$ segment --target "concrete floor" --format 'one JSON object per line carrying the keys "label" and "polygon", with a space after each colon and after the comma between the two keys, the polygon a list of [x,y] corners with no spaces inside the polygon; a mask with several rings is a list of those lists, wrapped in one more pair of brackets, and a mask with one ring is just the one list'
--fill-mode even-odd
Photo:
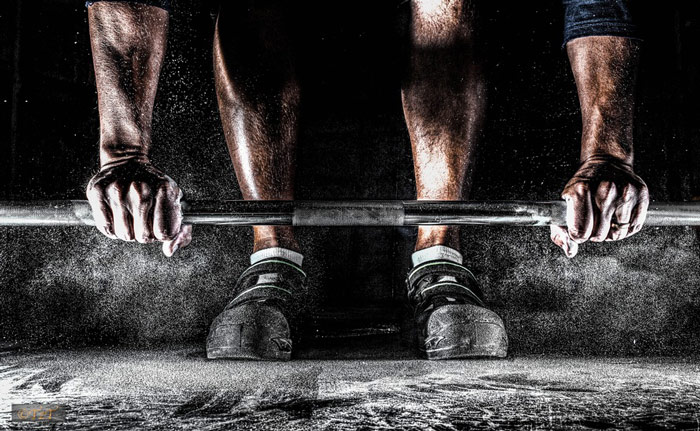
{"label": "concrete floor", "polygon": [[423,429],[446,430],[473,429],[700,429],[700,362],[695,358],[622,358],[522,357],[499,361],[466,361],[432,362],[420,360],[299,360],[286,363],[260,363],[205,360],[200,349],[186,348],[171,350],[91,350],[30,353],[5,353],[0,359],[0,429],[34,429],[35,425],[23,428],[9,421],[10,403],[46,402],[63,403],[69,408],[66,422],[56,425],[56,429],[242,429]]}

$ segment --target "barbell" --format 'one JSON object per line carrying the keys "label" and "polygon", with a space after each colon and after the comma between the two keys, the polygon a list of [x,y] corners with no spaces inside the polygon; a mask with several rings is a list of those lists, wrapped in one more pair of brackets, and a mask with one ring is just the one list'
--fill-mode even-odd
{"label": "barbell", "polygon": [[[325,226],[406,226],[429,225],[490,225],[533,226],[566,225],[566,204],[562,201],[401,201],[396,200],[370,201],[202,201],[182,202],[184,223],[203,225],[241,226],[260,225]],[[69,226],[94,225],[90,205],[85,200],[60,200],[56,201],[0,201],[0,226]],[[700,202],[655,202],[650,204],[645,225],[650,226],[691,226],[700,225]]]}

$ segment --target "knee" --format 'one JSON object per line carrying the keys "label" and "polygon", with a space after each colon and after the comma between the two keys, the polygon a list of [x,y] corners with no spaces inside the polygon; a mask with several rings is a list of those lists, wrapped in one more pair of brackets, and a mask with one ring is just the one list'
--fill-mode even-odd
{"label": "knee", "polygon": [[442,47],[470,40],[475,26],[475,13],[472,2],[465,0],[413,0],[411,9],[412,13],[412,38],[414,43],[419,46]]}

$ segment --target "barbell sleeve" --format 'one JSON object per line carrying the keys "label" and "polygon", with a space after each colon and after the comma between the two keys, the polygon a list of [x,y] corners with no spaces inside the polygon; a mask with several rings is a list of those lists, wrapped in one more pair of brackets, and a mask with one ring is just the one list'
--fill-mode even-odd
{"label": "barbell sleeve", "polygon": [[[183,202],[183,217],[185,223],[204,225],[248,226],[255,225],[332,226],[406,226],[429,225],[488,225],[533,226],[566,225],[566,204],[562,201],[332,201],[234,201],[201,201]],[[94,225],[90,206],[87,201],[77,200],[55,201],[0,201],[0,226],[69,226]],[[649,206],[646,226],[700,226],[700,202],[655,202]]]}

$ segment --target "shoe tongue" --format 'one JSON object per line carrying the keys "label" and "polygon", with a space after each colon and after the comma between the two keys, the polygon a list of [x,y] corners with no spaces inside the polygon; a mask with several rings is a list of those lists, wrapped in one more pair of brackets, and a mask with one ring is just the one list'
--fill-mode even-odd
{"label": "shoe tongue", "polygon": [[453,276],[443,276],[437,279],[438,282],[457,282],[456,278]]}
{"label": "shoe tongue", "polygon": [[275,283],[279,280],[280,280],[279,274],[275,273],[265,273],[267,274],[262,274],[258,276],[257,284],[262,284]]}

